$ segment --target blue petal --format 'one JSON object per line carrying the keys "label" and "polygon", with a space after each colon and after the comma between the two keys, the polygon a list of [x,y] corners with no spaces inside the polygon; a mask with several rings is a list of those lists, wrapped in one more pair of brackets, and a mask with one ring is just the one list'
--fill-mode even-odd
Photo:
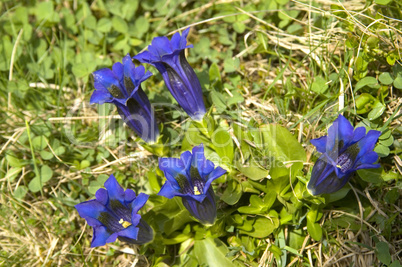
{"label": "blue petal", "polygon": [[341,178],[336,175],[337,168],[332,166],[333,165],[326,161],[325,157],[323,154],[316,162],[313,168],[311,178],[307,186],[308,191],[313,195],[317,195],[326,193],[327,194],[332,193],[337,191],[341,188],[349,181],[351,177],[351,173],[347,173]]}
{"label": "blue petal", "polygon": [[362,156],[359,160],[359,164],[372,164],[378,160],[378,154],[375,152],[374,151],[370,151]]}
{"label": "blue petal", "polygon": [[109,196],[107,190],[103,189],[105,188],[100,188],[100,190],[99,188],[95,194],[96,200],[102,204],[106,206],[109,200]]}
{"label": "blue petal", "polygon": [[146,142],[155,142],[159,134],[159,130],[152,110],[148,99],[142,89],[139,86],[137,92],[133,98],[129,98],[125,104],[115,103],[119,114],[127,125],[140,137]]}
{"label": "blue petal", "polygon": [[129,203],[131,203],[134,199],[135,201],[136,195],[134,191],[130,189],[126,189],[124,195],[125,193],[125,200],[124,200],[126,204]]}
{"label": "blue petal", "polygon": [[90,100],[90,104],[98,103],[99,104],[103,104],[107,102],[110,102],[113,98],[109,91],[97,90],[95,90],[92,94]]}
{"label": "blue petal", "polygon": [[118,80],[120,84],[123,84],[124,73],[123,75],[124,69],[123,64],[119,62],[117,62],[112,66],[112,70],[115,76]]}
{"label": "blue petal", "polygon": [[86,220],[88,225],[92,227],[105,226],[98,220],[90,217],[86,217],[85,220]]}
{"label": "blue petal", "polygon": [[205,224],[213,224],[215,220],[216,216],[216,208],[214,196],[214,193],[212,189],[209,189],[207,193],[205,198],[201,201],[195,200],[191,198],[182,198],[183,205],[185,206],[192,216],[199,220],[201,222]]}
{"label": "blue petal", "polygon": [[95,219],[97,219],[99,216],[101,212],[105,212],[106,211],[106,207],[96,200],[88,200],[90,201],[83,202],[76,205],[75,206],[80,216],[85,219],[89,217]]}
{"label": "blue petal", "polygon": [[[180,39],[180,42],[179,49],[183,49],[188,47],[186,45],[187,43],[187,37],[189,33],[190,29],[191,28],[188,28],[184,30]],[[192,48],[192,45],[191,46]]]}
{"label": "blue petal", "polygon": [[356,170],[363,169],[379,168],[382,166],[379,164],[363,164],[359,165],[357,168],[356,166]]}
{"label": "blue petal", "polygon": [[107,243],[106,241],[110,236],[110,232],[109,234],[105,226],[100,226],[98,227],[94,227],[92,243],[91,241],[91,247],[96,247],[105,245]]}
{"label": "blue petal", "polygon": [[133,225],[130,226],[119,232],[118,231],[118,236],[120,237],[124,237],[132,239],[137,239],[139,228]]}
{"label": "blue petal", "polygon": [[150,52],[149,51],[145,51],[133,57],[135,59],[142,63],[145,63],[152,64],[152,56]]}
{"label": "blue petal", "polygon": [[178,174],[187,175],[186,172],[185,166],[182,160],[177,158],[160,158],[159,161],[159,167],[164,173],[169,182],[175,187],[177,185],[178,188],[178,185],[176,181],[175,178]]}
{"label": "blue petal", "polygon": [[168,38],[164,36],[161,37],[156,37],[152,40],[152,44],[149,46],[148,45],[148,50],[149,50],[151,54],[157,55],[157,56],[161,57],[164,55],[173,53],[170,42]]}
{"label": "blue petal", "polygon": [[207,180],[204,186],[204,189],[207,191],[213,181],[217,179],[226,173],[227,171],[222,168],[218,166],[216,169],[211,172],[207,178]]}
{"label": "blue petal", "polygon": [[325,153],[326,151],[327,136],[324,136],[319,138],[310,140],[311,143],[316,147],[317,151],[322,152],[320,153]]}
{"label": "blue petal", "polygon": [[113,85],[114,85],[120,89],[122,88],[118,79],[114,74],[109,68],[103,68],[103,69],[93,72],[94,82],[102,84],[105,88],[109,88]]}
{"label": "blue petal", "polygon": [[359,141],[366,136],[366,128],[364,127],[359,127],[355,129],[353,134],[352,143],[355,143]]}
{"label": "blue petal", "polygon": [[[171,42],[171,46],[173,51],[179,49],[181,49],[181,40],[182,40],[181,36],[179,32],[176,32],[172,37],[170,41]],[[184,38],[185,42],[187,42],[186,39],[187,38]]]}
{"label": "blue petal", "polygon": [[149,197],[148,195],[144,193],[140,193],[131,204],[132,208],[132,215],[136,214],[145,204],[147,201]]}
{"label": "blue petal", "polygon": [[343,116],[339,115],[337,119],[334,121],[333,125],[329,128],[328,133],[328,137],[326,151],[331,151],[339,148],[334,146],[337,145],[342,141],[344,146],[348,144],[352,141],[353,135],[353,131],[354,129],[350,122]]}
{"label": "blue petal", "polygon": [[186,174],[190,169],[192,162],[193,154],[189,151],[184,151],[180,156],[180,160],[182,161],[184,168]]}
{"label": "blue petal", "polygon": [[104,185],[108,192],[109,198],[110,199],[114,199],[118,200],[122,203],[124,203],[125,198],[124,194],[124,190],[119,184],[113,174],[107,179],[107,180],[104,184]]}
{"label": "blue petal", "polygon": [[179,192],[180,188],[175,182],[174,186],[175,186],[174,188],[169,180],[165,182],[162,187],[158,193],[159,196],[161,196],[165,197],[169,199],[171,199],[177,195],[177,192]]}
{"label": "blue petal", "polygon": [[359,153],[357,156],[358,160],[360,158],[369,152],[373,150],[376,143],[381,133],[380,131],[370,130],[367,134],[365,138],[361,139],[358,144],[360,149]]}
{"label": "blue petal", "polygon": [[205,159],[204,150],[203,144],[198,145],[200,146],[195,146],[192,150],[192,155],[193,153],[191,165],[197,169],[201,177],[205,179],[214,169],[214,164],[210,161]]}

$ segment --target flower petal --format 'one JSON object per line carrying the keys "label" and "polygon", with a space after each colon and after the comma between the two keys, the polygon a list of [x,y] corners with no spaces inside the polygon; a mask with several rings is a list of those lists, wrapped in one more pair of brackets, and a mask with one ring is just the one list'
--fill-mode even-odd
{"label": "flower petal", "polygon": [[327,136],[324,136],[319,138],[310,140],[311,144],[312,144],[316,147],[317,151],[322,152],[320,153],[325,153],[326,151]]}
{"label": "flower petal", "polygon": [[94,103],[103,104],[109,102],[113,99],[112,95],[107,91],[101,90],[95,90],[92,94],[90,100],[90,104],[96,104]]}
{"label": "flower petal", "polygon": [[361,157],[359,159],[359,164],[371,164],[375,163],[378,159],[378,155],[375,151],[371,151],[365,154]]}
{"label": "flower petal", "polygon": [[359,127],[355,129],[353,133],[352,143],[355,143],[359,141],[366,136],[366,128],[364,127]]}
{"label": "flower petal", "polygon": [[107,242],[107,240],[110,236],[110,234],[104,226],[100,226],[98,227],[94,227],[92,243],[91,241],[91,247],[96,247],[105,245]]}
{"label": "flower petal", "polygon": [[177,158],[160,158],[159,161],[159,168],[164,172],[165,176],[171,184],[172,184],[173,188],[180,188],[175,178],[180,174],[184,175],[188,175],[186,173],[185,166],[182,160]]}
{"label": "flower petal", "polygon": [[99,188],[95,194],[96,200],[102,204],[106,206],[109,200],[109,198],[108,191],[103,188]]}
{"label": "flower petal", "polygon": [[104,184],[104,185],[107,190],[109,197],[109,199],[114,199],[119,200],[123,204],[125,199],[124,190],[117,181],[113,174],[107,179],[107,180]]}
{"label": "flower petal", "polygon": [[227,172],[226,170],[218,166],[216,169],[215,169],[208,175],[207,180],[204,186],[204,190],[208,190],[208,188],[210,188],[211,183],[215,180],[223,175]]}
{"label": "flower petal", "polygon": [[359,159],[364,155],[373,150],[376,143],[381,133],[380,131],[370,130],[367,134],[365,138],[361,139],[358,144],[360,149],[359,154],[358,152],[357,158]]}
{"label": "flower petal", "polygon": [[174,184],[175,186],[176,187],[172,186],[171,182],[168,179],[163,185],[161,189],[158,193],[159,196],[163,196],[169,199],[171,199],[176,196],[176,193],[179,192],[180,188],[176,183]]}
{"label": "flower petal", "polygon": [[333,125],[329,128],[328,133],[328,138],[326,151],[330,151],[336,149],[336,150],[341,148],[337,147],[334,148],[335,144],[339,144],[342,140],[343,145],[342,147],[348,144],[352,141],[353,135],[353,127],[349,121],[343,116],[339,115],[337,119],[334,121]]}
{"label": "flower petal", "polygon": [[144,193],[140,193],[131,204],[132,208],[132,214],[136,214],[145,204],[147,201],[149,197],[150,196]]}
{"label": "flower petal", "polygon": [[185,206],[192,216],[196,218],[201,222],[205,224],[213,224],[215,220],[216,216],[216,208],[213,189],[211,188],[210,188],[207,193],[206,197],[201,201],[195,200],[193,198],[185,197],[187,198],[182,198],[183,205]]}
{"label": "flower petal", "polygon": [[124,68],[122,63],[118,62],[117,62],[112,66],[112,70],[115,76],[118,80],[120,84],[125,84],[123,83],[124,73]]}
{"label": "flower petal", "polygon": [[97,219],[102,212],[106,212],[106,207],[101,203],[94,199],[95,200],[91,200],[77,204],[75,207],[77,210],[80,216],[85,219],[89,217],[90,218]]}

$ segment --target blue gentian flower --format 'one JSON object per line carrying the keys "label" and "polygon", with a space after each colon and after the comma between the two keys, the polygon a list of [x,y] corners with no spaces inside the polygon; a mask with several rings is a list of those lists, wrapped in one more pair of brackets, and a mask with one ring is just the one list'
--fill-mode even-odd
{"label": "blue gentian flower", "polygon": [[109,103],[116,105],[118,112],[128,126],[139,136],[146,142],[155,142],[159,134],[159,132],[151,105],[146,95],[141,87],[141,83],[147,79],[153,74],[149,71],[145,73],[144,67],[140,66],[136,68],[129,54],[123,58],[123,64],[118,62],[113,65],[112,70],[107,68],[101,69],[93,73],[95,90],[92,95],[90,101],[91,104],[96,103],[100,104]]}
{"label": "blue gentian flower", "polygon": [[159,163],[159,167],[164,173],[167,180],[158,194],[170,199],[176,196],[181,197],[183,204],[194,217],[204,224],[213,224],[215,220],[217,211],[214,197],[215,197],[211,184],[215,180],[227,172],[220,167],[215,168],[213,163],[205,158],[203,144],[192,148],[192,153],[188,151],[182,153],[180,158],[160,158]]}
{"label": "blue gentian flower", "polygon": [[311,178],[307,186],[309,192],[313,195],[317,195],[325,193],[332,193],[342,188],[350,179],[356,170],[361,169],[378,168],[381,164],[374,164],[378,159],[377,153],[373,151],[375,145],[381,133],[380,131],[371,130],[366,134],[366,127],[359,127],[355,129],[347,119],[340,114],[328,131],[328,136],[324,136],[310,141],[322,154],[316,162],[313,168]]}
{"label": "blue gentian flower", "polygon": [[161,73],[166,85],[175,99],[188,115],[193,119],[198,121],[202,119],[206,111],[203,99],[202,89],[199,80],[194,71],[187,61],[184,52],[185,48],[192,48],[192,45],[187,45],[187,38],[190,28],[186,28],[181,36],[179,32],[174,34],[170,41],[167,37],[156,37],[152,40],[152,44],[148,46],[148,51],[145,51],[133,57],[142,63],[147,63],[152,65]]}
{"label": "blue gentian flower", "polygon": [[118,238],[122,241],[134,244],[144,244],[150,242],[153,238],[153,230],[141,217],[137,212],[142,208],[148,199],[148,194],[140,193],[137,197],[134,191],[129,189],[125,190],[120,186],[112,174],[104,184],[106,189],[101,188],[95,193],[96,198],[76,205],[75,206],[80,216],[85,219],[89,225],[93,227],[93,238],[91,243],[91,247],[103,246],[107,243],[113,242]]}

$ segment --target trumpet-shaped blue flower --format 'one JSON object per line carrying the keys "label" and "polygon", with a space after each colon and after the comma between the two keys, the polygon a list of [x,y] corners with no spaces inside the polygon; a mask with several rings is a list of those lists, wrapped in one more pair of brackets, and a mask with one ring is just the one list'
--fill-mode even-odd
{"label": "trumpet-shaped blue flower", "polygon": [[310,141],[322,154],[316,162],[313,168],[311,178],[307,186],[309,192],[313,195],[317,195],[325,193],[332,193],[342,188],[350,179],[356,170],[361,169],[378,168],[381,164],[374,164],[378,159],[377,153],[373,151],[375,145],[381,133],[380,131],[370,130],[366,135],[366,130],[363,126],[355,129],[347,119],[340,115],[328,129],[328,136],[324,136]]}
{"label": "trumpet-shaped blue flower", "polygon": [[159,167],[164,173],[167,180],[158,194],[170,199],[176,196],[181,197],[183,204],[193,216],[201,222],[207,224],[213,224],[215,220],[217,211],[214,196],[215,196],[211,184],[215,180],[227,172],[220,167],[215,168],[213,163],[205,158],[203,145],[192,148],[192,153],[188,151],[182,153],[180,158],[160,158],[159,163]]}
{"label": "trumpet-shaped blue flower", "polygon": [[195,120],[201,120],[206,111],[203,99],[202,89],[199,80],[194,71],[186,60],[184,52],[185,48],[192,48],[192,45],[187,45],[187,41],[186,39],[190,29],[189,28],[184,31],[182,35],[176,32],[170,40],[166,37],[156,37],[152,40],[152,44],[148,46],[148,51],[145,51],[133,57],[142,63],[147,63],[152,65],[161,73],[166,85],[179,104],[190,117]]}
{"label": "trumpet-shaped blue flower", "polygon": [[89,225],[93,227],[93,238],[91,243],[91,247],[95,247],[104,245],[113,242],[118,238],[123,241],[134,244],[144,244],[153,240],[153,230],[141,217],[137,212],[142,208],[148,199],[148,194],[140,193],[137,197],[134,191],[129,189],[125,190],[120,186],[112,174],[104,184],[106,189],[101,188],[96,193],[96,199],[80,203],[75,206],[80,216],[85,219]]}
{"label": "trumpet-shaped blue flower", "polygon": [[123,64],[118,62],[113,65],[112,70],[107,68],[101,69],[93,73],[95,90],[92,95],[90,100],[90,104],[97,103],[101,104],[106,103],[113,103],[117,108],[118,112],[128,126],[146,142],[153,142],[157,139],[159,132],[151,105],[146,95],[141,87],[141,83],[147,79],[153,74],[149,70],[146,74],[143,66],[136,67],[132,61],[130,55],[126,55],[123,59]]}

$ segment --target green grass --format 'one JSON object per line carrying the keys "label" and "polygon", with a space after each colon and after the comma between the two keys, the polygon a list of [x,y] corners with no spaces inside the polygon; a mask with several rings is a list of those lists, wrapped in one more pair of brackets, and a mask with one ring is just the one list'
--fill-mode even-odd
{"label": "green grass", "polygon": [[[396,0],[330,2],[320,1],[167,1],[77,1],[1,1],[0,6],[0,138],[0,266],[127,266],[135,263],[139,266],[194,266],[212,263],[200,255],[213,245],[208,237],[214,238],[222,257],[244,266],[396,266],[401,259],[401,228],[402,128],[401,124],[402,84],[402,5]],[[89,106],[89,98],[94,89],[91,73],[99,68],[110,67],[128,53],[132,56],[145,49],[153,37],[167,35],[192,26],[188,40],[195,48],[187,50],[188,60],[200,78],[207,105],[220,128],[233,132],[236,126],[258,127],[270,123],[287,128],[304,149],[307,157],[300,172],[285,181],[293,181],[271,208],[257,215],[238,212],[239,207],[248,206],[251,196],[265,197],[267,179],[251,180],[230,161],[231,174],[215,183],[222,220],[210,230],[193,221],[184,224],[168,234],[159,229],[153,243],[136,248],[119,242],[96,248],[90,248],[92,230],[78,214],[73,205],[92,198],[110,174],[114,174],[124,187],[151,194],[150,202],[145,206],[146,217],[156,225],[165,210],[181,209],[180,205],[155,196],[165,178],[157,168],[158,158],[139,144],[120,120],[113,106]],[[341,110],[348,119],[358,125],[381,130],[383,134],[376,148],[382,167],[380,172],[356,174],[345,196],[334,202],[321,205],[318,212],[322,216],[316,221],[323,230],[323,238],[315,241],[306,225],[305,215],[318,204],[319,198],[296,198],[299,188],[308,180],[317,155],[309,140],[325,135],[327,128],[337,116]],[[160,107],[155,110],[166,136],[181,140],[169,147],[169,156],[177,156],[190,145],[180,135],[181,128],[196,127],[172,108]],[[152,103],[175,103],[155,68],[145,66],[155,74],[143,86]],[[261,239],[245,232],[243,222],[247,223],[259,217],[279,220],[281,225]],[[233,133],[234,150],[239,159],[242,147],[250,146],[253,155],[265,153],[244,142],[237,143]],[[239,188],[239,197],[231,209],[225,196],[231,186]]]}

